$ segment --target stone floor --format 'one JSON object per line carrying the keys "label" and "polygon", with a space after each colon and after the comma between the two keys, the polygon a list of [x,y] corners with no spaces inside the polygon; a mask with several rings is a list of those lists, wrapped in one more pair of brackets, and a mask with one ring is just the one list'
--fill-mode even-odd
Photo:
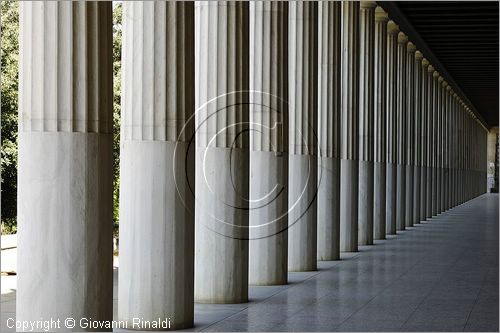
{"label": "stone floor", "polygon": [[[426,222],[390,237],[384,241],[376,241],[375,246],[361,247],[359,253],[345,253],[340,261],[319,263],[317,272],[289,273],[290,282],[287,286],[265,287],[250,287],[250,303],[230,305],[195,305],[195,330],[214,331],[499,331],[499,263],[498,194],[487,194],[468,202]],[[14,315],[15,291],[1,296],[1,331],[5,331],[6,319]]]}

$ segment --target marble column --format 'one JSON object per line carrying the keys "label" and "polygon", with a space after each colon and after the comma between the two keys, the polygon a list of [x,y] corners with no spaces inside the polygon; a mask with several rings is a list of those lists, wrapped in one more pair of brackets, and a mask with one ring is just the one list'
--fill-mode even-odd
{"label": "marble column", "polygon": [[289,2],[289,59],[288,63],[289,81],[289,113],[289,191],[288,206],[289,212],[288,271],[311,271],[317,269],[317,202],[316,198],[318,181],[318,143],[317,138],[318,118],[318,42],[317,38],[318,26],[318,2]]}
{"label": "marble column", "polygon": [[414,201],[413,206],[413,217],[412,219],[413,223],[420,223],[421,219],[421,182],[422,174],[421,176],[422,162],[422,119],[423,109],[422,80],[422,62],[423,56],[420,51],[416,51],[413,63],[414,69],[414,121],[413,125],[414,131],[414,137],[413,141],[414,145],[414,151],[413,184],[413,197]]}
{"label": "marble column", "polygon": [[250,188],[249,237],[249,283],[253,285],[287,284],[288,193],[288,132],[282,130],[288,128],[288,70],[287,66],[288,56],[288,2],[250,2],[250,163]]}
{"label": "marble column", "polygon": [[457,100],[457,95],[453,90],[452,95],[452,99],[451,113],[452,123],[451,125],[453,130],[452,135],[452,161],[451,159],[452,167],[452,182],[451,189],[452,187],[451,193],[452,205],[454,208],[457,204],[457,197],[458,189],[457,185],[458,181],[457,173],[458,153],[458,123]]}
{"label": "marble column", "polygon": [[375,11],[376,3],[373,1],[360,1],[360,44],[359,51],[360,57],[359,80],[359,180],[358,215],[358,245],[373,245],[373,235],[374,177],[374,147],[373,145],[374,137],[374,49]]}
{"label": "marble column", "polygon": [[406,162],[405,179],[406,183],[405,188],[405,218],[406,227],[412,227],[414,222],[413,218],[414,194],[414,189],[413,185],[414,177],[415,142],[414,137],[415,130],[414,126],[415,122],[415,56],[416,48],[413,43],[409,42],[407,46],[407,60],[406,64],[407,68],[406,73],[406,131]]}
{"label": "marble column", "polygon": [[407,48],[408,38],[403,32],[399,32],[398,36],[397,57],[397,62],[398,66],[397,71],[397,163],[396,210],[396,224],[397,230],[405,230],[406,224],[406,211],[405,207],[406,201],[406,178],[407,146],[407,119],[406,104],[407,90],[406,92],[407,80],[406,70],[407,62]]}
{"label": "marble column", "polygon": [[120,270],[118,288],[118,318],[132,325],[133,319],[155,320],[170,317],[172,328],[178,329],[193,326],[194,268],[194,197],[194,147],[189,144],[194,134],[194,3],[156,2],[123,2],[123,56],[121,138],[120,199]]}
{"label": "marble column", "polygon": [[433,75],[433,85],[432,83],[433,91],[432,108],[430,113],[432,117],[431,151],[432,161],[431,194],[432,216],[436,216],[438,213],[438,186],[439,182],[438,175],[438,137],[439,115],[439,90],[440,82],[437,80],[440,76],[438,72],[434,70]]}
{"label": "marble column", "polygon": [[434,76],[435,70],[433,66],[429,65],[427,68],[427,124],[426,128],[427,136],[427,161],[426,192],[426,217],[427,219],[432,217],[433,207],[433,199],[432,195],[433,187],[433,166],[434,160],[433,156],[434,142],[434,135],[433,137],[434,129]]}
{"label": "marble column", "polygon": [[248,298],[248,278],[249,256],[248,248],[249,204],[249,110],[248,106],[249,72],[249,4],[245,2],[200,2],[195,2],[195,54],[204,56],[195,57],[196,143],[196,182],[195,273],[195,301],[202,303],[233,303],[246,302]]}
{"label": "marble column", "polygon": [[398,74],[397,67],[397,44],[399,29],[395,22],[390,20],[387,25],[387,56],[386,61],[387,69],[386,82],[387,86],[386,93],[386,119],[387,131],[386,136],[387,144],[386,159],[387,163],[386,168],[386,234],[396,234],[396,214],[397,166],[397,85]]}
{"label": "marble column", "polygon": [[451,121],[451,86],[448,85],[446,88],[446,98],[445,121],[444,121],[446,133],[444,137],[445,141],[445,146],[444,150],[445,154],[445,176],[446,174],[445,183],[445,210],[452,208],[451,197],[451,165],[450,167],[451,154],[453,147],[451,139],[453,129]]}
{"label": "marble column", "polygon": [[373,216],[374,228],[373,239],[386,239],[386,187],[387,137],[387,95],[387,30],[388,14],[380,7],[376,7],[375,12],[375,32],[374,55],[374,139],[373,143],[374,147],[374,212]]}
{"label": "marble column", "polygon": [[427,183],[428,165],[428,121],[429,117],[428,96],[428,86],[429,82],[428,77],[428,69],[429,63],[427,59],[423,58],[421,64],[421,130],[420,149],[421,153],[420,182],[421,183],[420,190],[420,211],[419,220],[424,222],[427,218],[427,189],[428,181]]}
{"label": "marble column", "polygon": [[341,171],[340,191],[341,195],[340,204],[340,245],[341,251],[358,251],[358,223],[359,161],[359,144],[358,140],[359,124],[359,41],[359,16],[360,2],[348,2],[342,2],[342,39],[341,94]]}
{"label": "marble column", "polygon": [[16,321],[43,321],[72,318],[76,321],[76,330],[81,330],[79,322],[82,317],[100,321],[111,321],[113,317],[113,254],[112,241],[113,219],[113,158],[112,7],[111,2],[20,2],[19,107],[19,131],[17,212],[18,210]]}
{"label": "marble column", "polygon": [[438,120],[438,137],[437,141],[438,149],[438,198],[437,196],[438,204],[438,214],[444,212],[444,153],[444,140],[445,126],[444,122],[445,102],[445,87],[447,84],[443,78],[439,77],[438,81],[439,85],[439,109]]}
{"label": "marble column", "polygon": [[317,197],[318,239],[318,247],[317,256],[318,260],[340,260],[340,118],[341,88],[340,84],[341,72],[341,3],[336,1],[326,1],[318,3],[318,46],[319,50],[318,91],[318,124],[319,148],[320,152],[319,163],[318,193]]}

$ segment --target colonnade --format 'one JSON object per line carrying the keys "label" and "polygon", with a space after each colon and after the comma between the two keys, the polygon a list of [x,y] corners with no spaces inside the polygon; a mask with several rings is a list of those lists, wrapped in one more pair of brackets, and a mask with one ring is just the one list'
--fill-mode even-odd
{"label": "colonnade", "polygon": [[[486,177],[486,131],[467,103],[375,2],[123,2],[123,32],[120,195],[120,270],[118,288],[118,320],[170,318],[174,329],[193,326],[193,302],[230,303],[248,302],[248,285],[287,284],[287,271],[315,271],[317,260],[339,260],[341,251],[352,251],[437,215],[484,192]],[[112,321],[112,10],[110,2],[22,2],[20,23],[19,202],[17,320],[33,320],[69,317]]]}

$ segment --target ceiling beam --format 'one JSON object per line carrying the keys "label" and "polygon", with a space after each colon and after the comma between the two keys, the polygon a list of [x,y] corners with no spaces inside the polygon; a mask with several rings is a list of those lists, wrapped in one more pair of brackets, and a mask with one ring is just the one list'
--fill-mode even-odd
{"label": "ceiling beam", "polygon": [[486,121],[453,78],[435,55],[424,40],[403,13],[395,2],[391,1],[377,1],[377,4],[384,9],[392,20],[398,24],[401,31],[403,31],[416,46],[419,51],[423,53],[424,56],[433,66],[454,90],[464,101],[469,106],[476,117],[487,131],[490,127]]}

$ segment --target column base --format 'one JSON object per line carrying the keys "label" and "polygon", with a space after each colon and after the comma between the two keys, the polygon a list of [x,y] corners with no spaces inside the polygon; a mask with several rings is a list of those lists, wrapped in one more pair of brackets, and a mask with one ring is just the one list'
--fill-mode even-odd
{"label": "column base", "polygon": [[318,233],[318,246],[317,259],[327,261],[340,259],[340,158],[320,157],[319,170],[322,179],[317,179],[319,183],[317,201]]}
{"label": "column base", "polygon": [[189,184],[194,182],[194,154],[187,155],[189,144],[184,142],[150,141],[139,141],[123,140],[121,150],[120,231],[120,267],[118,289],[118,318],[129,323],[129,327],[133,327],[133,318],[141,318],[146,321],[154,321],[160,318],[170,318],[171,329],[193,327],[194,298],[194,197]]}
{"label": "column base", "polygon": [[313,155],[289,155],[289,197],[288,201],[289,211],[288,221],[289,225],[288,234],[288,271],[315,271],[317,268],[317,202],[316,198],[317,192],[317,175],[318,169],[317,156]]}
{"label": "column base", "polygon": [[398,164],[396,166],[397,173],[396,196],[396,229],[399,231],[405,230],[406,224],[405,217],[406,219],[406,213],[405,206],[406,200],[405,196],[406,192],[406,165]]}
{"label": "column base", "polygon": [[374,217],[373,215],[374,227],[373,238],[377,240],[386,238],[386,173],[386,163],[376,162],[374,164]]}
{"label": "column base", "polygon": [[397,167],[395,163],[388,163],[386,167],[386,223],[386,234],[395,235],[397,230],[396,215],[396,207],[397,177]]}
{"label": "column base", "polygon": [[346,252],[358,252],[358,200],[359,184],[358,180],[359,176],[359,165],[357,160],[348,160],[342,159],[340,164],[341,168],[340,195],[340,250]]}
{"label": "column base", "polygon": [[100,321],[109,321],[113,319],[113,284],[112,209],[113,205],[112,134],[55,132],[20,132],[19,134],[18,191],[18,250],[16,319],[20,321],[32,321],[68,318],[74,318],[78,326],[80,319],[89,318]]}
{"label": "column base", "polygon": [[275,152],[259,151],[250,151],[250,207],[249,218],[250,222],[249,237],[249,285],[276,285],[287,284],[288,236],[288,154],[278,156]]}
{"label": "column base", "polygon": [[249,265],[248,232],[249,154],[247,149],[214,147],[196,147],[196,186],[195,269],[195,302],[202,303],[240,303],[248,301],[248,269]]}
{"label": "column base", "polygon": [[370,161],[359,161],[359,187],[358,210],[358,245],[373,245],[373,213],[374,207],[373,196],[374,182],[373,178],[374,172],[374,164]]}

